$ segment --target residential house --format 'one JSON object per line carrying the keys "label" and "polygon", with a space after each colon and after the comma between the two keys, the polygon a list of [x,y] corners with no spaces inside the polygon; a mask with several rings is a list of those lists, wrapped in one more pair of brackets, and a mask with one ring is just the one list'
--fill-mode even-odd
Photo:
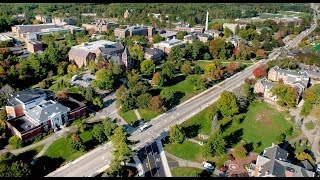
{"label": "residential house", "polygon": [[104,20],[96,20],[96,21],[89,24],[82,24],[82,27],[86,29],[87,30],[93,29],[95,33],[96,32],[102,32],[110,30],[111,28],[115,28],[119,27],[119,23],[113,22],[108,22]]}
{"label": "residential house", "polygon": [[208,34],[215,38],[216,37],[218,37],[222,35],[223,34],[222,31],[214,30],[208,30],[203,32],[206,34]]}
{"label": "residential house", "polygon": [[98,41],[87,43],[82,43],[81,45],[73,46],[68,53],[70,62],[71,61],[75,61],[78,67],[86,66],[87,65],[89,61],[96,60],[100,53],[104,59],[110,62],[111,61],[119,65],[123,65],[128,69],[132,68],[133,64],[128,51],[121,43],[108,41],[104,40],[100,40]]}
{"label": "residential house", "polygon": [[86,108],[84,104],[77,101],[71,98],[72,102],[78,105],[75,109],[75,106],[71,107],[66,106],[56,101],[51,100],[53,92],[47,90],[33,89],[28,89],[13,94],[9,97],[8,102],[6,109],[8,116],[8,120],[5,122],[13,134],[16,135],[23,140],[27,140],[32,139],[37,136],[52,129],[58,128],[67,122],[75,119],[86,114]]}
{"label": "residential house", "polygon": [[298,165],[291,164],[287,159],[288,157],[288,152],[277,145],[272,144],[272,146],[265,149],[262,155],[258,155],[257,159],[255,164],[251,163],[249,168],[248,169],[249,177],[315,177],[315,173],[313,171],[312,165],[308,162],[303,162]]}
{"label": "residential house", "polygon": [[151,48],[143,47],[144,54],[144,58],[147,59],[148,59],[152,60],[157,61],[161,60],[164,55],[164,53],[160,50],[153,48]]}
{"label": "residential house", "polygon": [[115,28],[114,31],[114,35],[117,37],[121,38],[125,38],[129,36],[142,36],[153,37],[153,36],[155,33],[155,28],[150,26],[132,26],[124,29],[119,28]]}
{"label": "residential house", "polygon": [[153,47],[156,49],[158,49],[168,54],[169,53],[170,53],[172,47],[177,46],[179,46],[181,48],[185,46],[185,43],[183,41],[176,39],[170,39],[172,40],[164,41],[157,43],[153,44]]}

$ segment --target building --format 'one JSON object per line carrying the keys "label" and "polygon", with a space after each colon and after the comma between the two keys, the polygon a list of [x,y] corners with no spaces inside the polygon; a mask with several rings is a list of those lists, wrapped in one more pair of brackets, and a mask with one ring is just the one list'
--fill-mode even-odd
{"label": "building", "polygon": [[194,33],[184,36],[184,42],[187,43],[185,42],[191,43],[195,40],[199,40],[205,43],[211,40],[212,39],[213,39],[211,35],[203,33]]}
{"label": "building", "polygon": [[53,17],[52,19],[52,23],[56,25],[62,26],[65,25],[75,25],[77,24],[77,20],[73,18],[67,18]]}
{"label": "building", "polygon": [[172,47],[177,46],[179,46],[181,48],[185,46],[185,43],[183,41],[176,39],[170,39],[172,40],[164,41],[157,43],[153,44],[153,47],[156,49],[158,49],[168,54],[169,53],[170,53]]}
{"label": "building", "polygon": [[189,42],[187,43],[191,43],[195,40],[199,38],[198,37],[194,32],[193,34],[185,35],[183,39],[185,43]]}
{"label": "building", "polygon": [[41,32],[42,29],[54,28],[58,28],[62,26],[58,26],[54,24],[49,23],[51,24],[43,24],[27,25],[16,25],[12,27],[12,32],[17,36],[21,38],[26,38],[28,32],[29,33]]}
{"label": "building", "polygon": [[292,164],[287,160],[288,154],[287,150],[282,149],[277,145],[272,144],[272,146],[265,149],[262,155],[258,155],[257,159],[255,164],[251,163],[249,169],[248,167],[248,172],[250,177],[315,177],[315,173],[313,172],[313,168],[311,164],[307,161],[302,162],[297,165]]}
{"label": "building", "polygon": [[96,21],[89,24],[82,24],[82,27],[86,29],[87,30],[93,29],[96,32],[101,32],[110,30],[111,28],[115,28],[119,27],[119,23],[113,22],[108,22],[104,20],[96,20]]}
{"label": "building", "polygon": [[29,41],[26,43],[27,49],[27,51],[31,53],[36,53],[40,51],[43,51],[43,47],[42,43],[34,41]]}
{"label": "building", "polygon": [[214,36],[208,35],[210,34],[200,33],[196,33],[197,36],[200,41],[206,43],[214,38],[212,37]]}
{"label": "building", "polygon": [[85,29],[76,26],[68,25],[64,25],[63,27],[53,28],[41,29],[41,31],[39,32],[28,32],[26,35],[26,41],[40,41],[44,35],[47,35],[55,33],[59,33],[61,36],[62,39],[64,37],[61,35],[69,33],[74,34],[77,32],[85,31],[83,30]]}
{"label": "building", "polygon": [[[242,39],[241,37],[237,36],[233,36],[226,38],[226,42],[231,42],[234,46],[235,47],[237,48],[239,46],[240,42]],[[249,43],[246,41],[244,41],[248,43],[247,44]]]}
{"label": "building", "polygon": [[96,17],[97,16],[96,13],[82,13],[81,16],[90,17]]}
{"label": "building", "polygon": [[[52,129],[58,128],[67,122],[76,118],[82,116],[86,114],[86,108],[84,104],[77,101],[71,98],[69,98],[72,103],[64,103],[69,105],[69,107],[51,99],[53,95],[53,92],[47,90],[33,89],[28,89],[13,94],[9,97],[8,102],[6,109],[8,116],[8,120],[6,123],[9,128],[14,135],[16,135],[23,140],[27,140],[32,139],[37,136]],[[74,105],[76,102],[77,106]]]}
{"label": "building", "polygon": [[255,83],[254,88],[254,93],[258,94],[258,96],[262,97],[266,100],[275,101],[277,101],[277,97],[272,95],[271,90],[276,84],[276,83],[270,81],[265,78],[261,79],[260,79]]}
{"label": "building", "polygon": [[310,80],[309,75],[309,74],[304,71],[298,71],[282,69],[277,66],[276,66],[272,68],[271,68],[268,73],[268,79],[272,81],[277,81],[275,82],[283,81],[283,83],[289,85],[294,86],[299,88],[299,92],[302,91],[304,91],[309,85]]}
{"label": "building", "polygon": [[245,24],[241,24],[231,23],[224,23],[223,26],[224,30],[226,28],[230,29],[233,33],[233,34],[237,34],[235,33],[236,31],[236,27],[239,26],[239,29],[245,28],[247,26]]}
{"label": "building", "polygon": [[146,36],[152,38],[155,33],[155,28],[150,26],[133,26],[123,29],[119,28],[115,28],[114,31],[114,35],[117,37],[121,38],[125,38],[129,36]]}
{"label": "building", "polygon": [[12,18],[18,21],[22,21],[27,19],[26,13],[25,15],[24,13],[22,14],[13,15]]}
{"label": "building", "polygon": [[222,36],[223,32],[222,34],[222,31],[214,30],[208,30],[203,32],[206,34],[208,34],[212,36],[213,37],[217,37]]}
{"label": "building", "polygon": [[128,10],[126,10],[124,14],[124,17],[125,19],[130,17],[130,14]]}
{"label": "building", "polygon": [[168,32],[170,31],[165,32],[167,33],[159,34],[159,35],[167,40],[174,39],[176,36],[177,32],[173,31]]}
{"label": "building", "polygon": [[52,23],[52,19],[50,17],[43,15],[36,15],[35,18],[37,20],[44,23]]}
{"label": "building", "polygon": [[161,60],[164,55],[165,54],[161,51],[157,49],[151,48],[149,48],[143,47],[144,54],[144,58],[147,59],[148,59],[152,60],[157,61]]}
{"label": "building", "polygon": [[4,42],[4,41],[13,43],[13,39],[10,37],[4,34],[0,34],[0,42]]}
{"label": "building", "polygon": [[69,25],[65,25],[64,24],[63,29],[68,30],[70,30],[68,31],[72,34],[74,34],[78,32],[85,31],[85,29],[77,26]]}
{"label": "building", "polygon": [[110,62],[111,61],[118,64],[119,65],[123,65],[128,69],[132,68],[133,64],[128,51],[121,43],[108,41],[104,40],[100,40],[98,41],[87,43],[82,43],[81,45],[73,46],[68,53],[70,62],[71,61],[75,61],[78,67],[86,66],[89,61],[96,60],[97,56],[98,57],[100,53],[104,59]]}
{"label": "building", "polygon": [[204,27],[200,26],[202,27],[198,26],[200,27],[177,27],[173,30],[178,31],[185,31],[189,33],[193,33],[194,32],[199,33],[203,33],[204,31]]}

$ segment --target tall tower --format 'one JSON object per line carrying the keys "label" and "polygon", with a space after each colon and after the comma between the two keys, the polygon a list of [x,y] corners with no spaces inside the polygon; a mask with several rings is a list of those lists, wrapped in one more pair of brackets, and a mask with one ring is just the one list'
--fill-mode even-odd
{"label": "tall tower", "polygon": [[206,19],[205,31],[209,30],[208,29],[208,20],[209,12],[207,12]]}

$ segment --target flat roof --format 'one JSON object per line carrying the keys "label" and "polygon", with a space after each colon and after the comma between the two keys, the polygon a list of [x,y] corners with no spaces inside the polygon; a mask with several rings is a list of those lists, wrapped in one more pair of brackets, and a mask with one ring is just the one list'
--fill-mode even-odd
{"label": "flat roof", "polygon": [[12,38],[6,35],[2,34],[0,34],[0,41],[8,41],[12,40]]}
{"label": "flat roof", "polygon": [[28,120],[26,116],[20,116],[22,117],[15,118],[8,121],[8,122],[20,132],[23,132],[28,130],[36,126],[38,126],[32,122],[29,120]]}
{"label": "flat roof", "polygon": [[98,41],[90,42],[79,44],[81,45],[74,46],[71,48],[84,50],[92,52],[96,50],[96,49],[100,47],[104,47],[106,45],[112,45],[117,43],[118,42],[114,42],[105,40],[100,40]]}

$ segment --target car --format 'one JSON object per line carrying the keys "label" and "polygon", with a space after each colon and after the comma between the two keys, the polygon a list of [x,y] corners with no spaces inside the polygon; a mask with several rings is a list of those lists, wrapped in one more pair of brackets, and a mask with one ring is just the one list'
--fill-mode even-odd
{"label": "car", "polygon": [[146,124],[145,124],[139,128],[139,132],[142,132],[146,130],[146,128],[147,130],[149,126]]}
{"label": "car", "polygon": [[200,141],[197,143],[202,146],[204,143]]}
{"label": "car", "polygon": [[211,164],[207,162],[203,162],[203,167],[204,167],[209,170],[213,170],[214,168],[215,167]]}
{"label": "car", "polygon": [[316,171],[319,175],[320,173],[320,164],[317,164],[317,168]]}

